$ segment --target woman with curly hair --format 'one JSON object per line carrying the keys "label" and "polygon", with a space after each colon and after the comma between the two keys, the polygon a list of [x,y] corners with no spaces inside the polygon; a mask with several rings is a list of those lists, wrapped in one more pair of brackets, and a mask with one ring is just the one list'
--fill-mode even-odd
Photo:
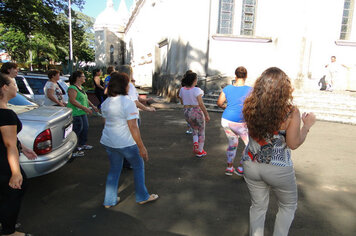
{"label": "woman with curly hair", "polygon": [[[291,151],[299,147],[305,140],[310,128],[314,125],[316,119],[314,113],[304,113],[301,115],[298,108],[294,106],[292,102],[293,98],[292,95],[293,89],[289,78],[283,71],[275,67],[271,67],[264,71],[260,77],[256,80],[252,93],[247,97],[244,104],[243,113],[249,132],[249,142],[244,152],[243,157],[244,177],[250,193],[252,203],[250,209],[250,235],[259,236],[264,234],[264,227],[265,217],[269,201],[269,190],[271,187],[277,198],[279,208],[275,222],[273,235],[277,236],[287,235],[297,207],[297,188],[291,155]],[[301,120],[304,123],[301,129]]]}

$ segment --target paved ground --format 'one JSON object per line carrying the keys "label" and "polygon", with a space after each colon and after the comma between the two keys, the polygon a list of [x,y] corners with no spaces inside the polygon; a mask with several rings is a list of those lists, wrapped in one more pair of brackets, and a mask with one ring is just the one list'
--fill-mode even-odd
{"label": "paved ground", "polygon": [[[95,146],[95,150],[87,151],[85,158],[77,159],[51,174],[30,180],[30,187],[25,197],[19,220],[22,224],[22,229],[40,236],[73,235],[120,235],[169,236],[178,235],[197,236],[248,235],[248,215],[250,200],[246,185],[242,179],[237,176],[228,177],[224,175],[225,161],[226,138],[220,125],[220,113],[211,113],[211,121],[207,126],[206,141],[207,158],[203,160],[196,159],[191,152],[191,137],[185,134],[186,126],[181,109],[161,109],[154,113],[143,112],[141,131],[151,159],[146,165],[146,175],[147,187],[151,193],[158,193],[161,197],[156,203],[140,206],[135,203],[134,196],[133,177],[131,171],[125,171],[121,176],[119,192],[122,202],[117,206],[108,210],[102,207],[106,174],[109,166],[107,156],[99,142],[103,124],[99,117],[90,117],[89,143]],[[324,122],[317,122],[310,132],[307,142],[292,154],[296,169],[299,193],[299,206],[289,235],[337,236],[356,235],[356,170],[356,126]],[[267,216],[265,235],[272,235],[274,217],[277,207],[273,196]],[[243,148],[240,144],[239,151]]]}

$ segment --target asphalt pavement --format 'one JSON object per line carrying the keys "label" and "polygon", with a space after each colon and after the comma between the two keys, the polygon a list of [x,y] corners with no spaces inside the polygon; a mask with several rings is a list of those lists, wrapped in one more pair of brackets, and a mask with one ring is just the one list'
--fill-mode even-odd
{"label": "asphalt pavement", "polygon": [[[158,193],[160,197],[158,201],[144,205],[135,204],[132,170],[125,170],[121,175],[119,191],[121,202],[113,208],[106,209],[102,206],[104,195],[105,181],[109,166],[107,155],[99,142],[103,125],[101,118],[96,116],[89,117],[89,144],[94,145],[94,149],[86,152],[85,157],[79,158],[67,164],[56,172],[29,180],[29,187],[24,199],[19,219],[22,225],[20,230],[40,236],[55,236],[72,235],[169,236],[178,235],[195,236],[248,235],[250,198],[247,187],[243,179],[237,176],[225,176],[225,150],[227,146],[227,140],[220,124],[221,113],[211,113],[211,120],[206,129],[206,150],[208,154],[203,160],[193,156],[191,136],[186,134],[186,124],[182,110],[174,106],[163,106],[155,112],[141,112],[141,133],[151,159],[146,164],[146,185],[150,193]],[[318,121],[310,131],[306,141],[300,148],[291,153],[295,165],[299,195],[298,208],[289,235],[338,236],[349,236],[356,235],[356,126]],[[265,235],[272,235],[277,205],[272,193],[266,220]],[[238,153],[242,151],[244,144],[240,142]]]}

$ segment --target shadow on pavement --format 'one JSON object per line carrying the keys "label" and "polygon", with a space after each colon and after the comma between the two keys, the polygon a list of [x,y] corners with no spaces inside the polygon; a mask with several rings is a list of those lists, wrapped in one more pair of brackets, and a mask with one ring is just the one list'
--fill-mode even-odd
{"label": "shadow on pavement", "polygon": [[[237,176],[225,176],[225,150],[227,146],[227,140],[220,124],[221,114],[211,113],[211,121],[206,128],[206,149],[208,156],[204,159],[197,159],[192,155],[191,137],[185,133],[187,127],[181,110],[159,110],[154,113],[141,112],[142,122],[141,131],[144,142],[148,150],[150,159],[146,164],[146,184],[150,193],[157,193],[161,196],[157,202],[140,206],[135,201],[132,171],[123,172],[120,182],[119,195],[122,201],[115,207],[105,210],[101,205],[104,197],[105,180],[109,165],[106,153],[99,143],[103,125],[99,117],[90,117],[89,143],[96,147],[92,150],[86,152],[86,156],[75,160],[54,173],[30,180],[30,187],[25,197],[20,215],[20,219],[23,229],[36,235],[165,235],[213,236],[219,235],[248,235],[250,197],[245,182]],[[318,181],[318,167],[302,168],[304,162],[297,162],[296,169],[299,194],[298,209],[289,235],[342,235],[349,236],[356,234],[355,223],[355,188],[345,191],[341,186],[355,187],[354,182],[336,185],[341,189],[331,190],[326,189]],[[272,235],[275,215],[277,210],[275,198],[271,195],[270,208],[267,214],[265,236]],[[300,152],[292,154],[294,159],[305,154],[302,146]],[[242,151],[243,145],[241,141],[237,153]],[[315,128],[314,133],[320,132]]]}

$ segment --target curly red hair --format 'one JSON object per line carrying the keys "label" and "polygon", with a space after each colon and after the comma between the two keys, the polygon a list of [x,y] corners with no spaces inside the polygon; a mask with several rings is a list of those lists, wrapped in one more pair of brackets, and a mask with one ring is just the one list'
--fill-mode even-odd
{"label": "curly red hair", "polygon": [[251,137],[257,140],[268,139],[272,137],[274,132],[279,130],[281,125],[286,119],[288,115],[293,109],[293,105],[292,103],[293,99],[292,95],[293,89],[289,78],[282,70],[276,67],[271,67],[264,71],[256,81],[252,93],[245,99],[243,110],[243,114]]}

